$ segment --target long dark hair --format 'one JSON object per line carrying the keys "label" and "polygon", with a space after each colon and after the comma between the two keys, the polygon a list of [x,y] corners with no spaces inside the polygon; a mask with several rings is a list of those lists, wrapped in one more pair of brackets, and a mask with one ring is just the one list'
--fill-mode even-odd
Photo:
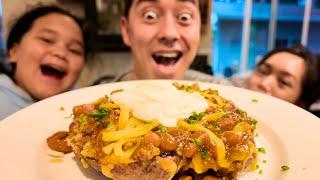
{"label": "long dark hair", "polygon": [[[55,5],[42,5],[34,8],[29,11],[28,11],[18,18],[12,26],[9,32],[6,44],[7,52],[7,57],[9,54],[10,49],[15,45],[15,44],[20,42],[24,35],[31,29],[33,24],[38,18],[42,17],[51,13],[56,13],[64,15],[69,17],[73,19],[82,31],[82,35],[84,40],[86,39],[84,31],[82,27],[82,22],[75,16],[66,10]],[[11,64],[11,68],[9,70],[4,67],[3,66],[1,70],[12,78],[15,70],[15,63]],[[86,47],[86,43],[84,43],[84,48],[85,54],[87,49]]]}
{"label": "long dark hair", "polygon": [[308,109],[313,102],[317,99],[317,93],[315,89],[318,85],[317,86],[318,78],[318,73],[316,56],[305,47],[300,44],[296,44],[292,46],[288,48],[289,47],[279,48],[275,49],[266,54],[258,64],[258,66],[259,66],[265,63],[265,61],[273,55],[281,52],[285,52],[296,55],[297,56],[303,59],[306,65],[306,72],[304,75],[302,83],[302,91],[300,96],[296,104],[303,108]]}

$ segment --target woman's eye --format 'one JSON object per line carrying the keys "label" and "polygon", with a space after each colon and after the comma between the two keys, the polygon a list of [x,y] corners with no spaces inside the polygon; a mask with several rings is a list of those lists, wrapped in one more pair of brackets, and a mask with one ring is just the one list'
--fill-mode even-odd
{"label": "woman's eye", "polygon": [[51,39],[50,38],[40,37],[39,37],[40,40],[46,43],[52,43],[55,41]]}
{"label": "woman's eye", "polygon": [[267,68],[261,67],[259,68],[258,66],[257,72],[261,75],[269,75],[270,73],[270,72]]}
{"label": "woman's eye", "polygon": [[50,43],[50,44],[53,43],[53,40],[46,38],[40,38],[43,42]]}
{"label": "woman's eye", "polygon": [[182,21],[189,21],[191,18],[191,14],[189,13],[183,13],[179,16],[179,20]]}
{"label": "woman's eye", "polygon": [[279,86],[280,87],[286,87],[284,86],[288,87],[292,87],[291,83],[286,81],[287,80],[280,79],[278,80]]}
{"label": "woman's eye", "polygon": [[79,55],[83,55],[83,50],[81,49],[70,49],[70,51],[74,54]]}
{"label": "woman's eye", "polygon": [[152,11],[147,11],[149,12],[144,13],[144,15],[143,15],[145,19],[152,20],[157,18],[157,14],[156,13]]}

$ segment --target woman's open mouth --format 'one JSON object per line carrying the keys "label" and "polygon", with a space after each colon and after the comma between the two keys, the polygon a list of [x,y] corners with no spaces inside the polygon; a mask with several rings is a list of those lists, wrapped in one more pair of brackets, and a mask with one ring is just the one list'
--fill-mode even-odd
{"label": "woman's open mouth", "polygon": [[67,73],[63,69],[49,65],[41,65],[40,68],[41,68],[41,72],[46,76],[52,77],[56,79],[62,79]]}

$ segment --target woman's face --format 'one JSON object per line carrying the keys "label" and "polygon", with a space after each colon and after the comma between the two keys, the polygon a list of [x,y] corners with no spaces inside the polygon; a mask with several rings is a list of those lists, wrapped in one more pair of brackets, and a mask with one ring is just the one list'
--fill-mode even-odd
{"label": "woman's face", "polygon": [[275,54],[270,57],[263,63],[257,67],[257,68],[248,80],[248,88],[252,90],[257,91],[274,96],[292,103],[296,104],[301,94],[302,90],[302,85],[303,81],[306,71],[306,65],[304,60],[298,56],[287,52],[280,52]]}
{"label": "woman's face", "polygon": [[22,37],[21,41],[13,46],[9,51],[9,61],[16,64],[16,70],[14,76],[14,78],[17,84],[34,98],[40,100],[66,91],[70,89],[76,81],[84,64],[84,41],[82,37],[82,32],[80,28],[74,20],[68,16],[57,13],[51,13],[35,20],[30,30]]}

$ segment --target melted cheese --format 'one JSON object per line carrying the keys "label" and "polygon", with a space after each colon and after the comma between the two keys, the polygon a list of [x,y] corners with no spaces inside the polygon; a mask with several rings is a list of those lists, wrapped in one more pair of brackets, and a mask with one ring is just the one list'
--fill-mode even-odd
{"label": "melted cheese", "polygon": [[188,118],[194,112],[198,113],[203,112],[207,109],[208,105],[207,100],[198,93],[190,93],[178,90],[172,85],[164,84],[156,82],[150,82],[146,83],[141,83],[132,88],[125,89],[124,91],[117,92],[110,95],[110,99],[117,104],[122,104],[127,106],[132,111],[132,115],[137,118],[147,121],[155,119],[161,124],[168,127],[175,127],[178,120],[184,118]]}

